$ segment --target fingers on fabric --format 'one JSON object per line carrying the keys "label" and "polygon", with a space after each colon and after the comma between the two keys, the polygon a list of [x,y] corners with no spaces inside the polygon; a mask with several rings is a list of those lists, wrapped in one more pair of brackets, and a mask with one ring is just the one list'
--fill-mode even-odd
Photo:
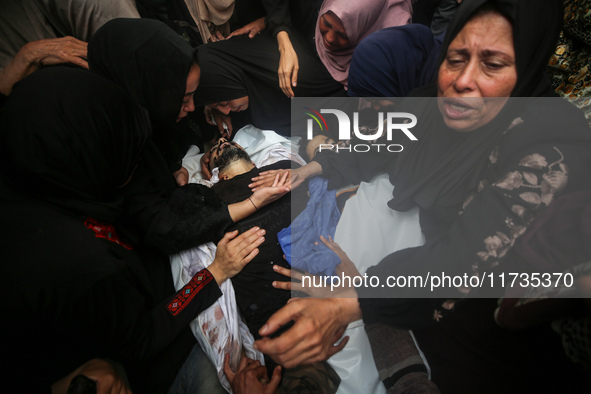
{"label": "fingers on fabric", "polygon": [[231,368],[229,364],[230,356],[230,355],[226,353],[224,359],[224,372],[230,384],[232,384],[234,380],[236,374]]}
{"label": "fingers on fabric", "polygon": [[[292,280],[301,280],[301,273],[276,265],[273,266],[274,271],[290,279],[290,281],[273,281],[272,284],[275,288],[289,291],[293,291],[292,284]],[[300,279],[298,279],[298,274]]]}
{"label": "fingers on fabric", "polygon": [[87,43],[70,36],[40,40],[29,43],[25,48],[33,53],[41,66],[55,65],[65,63],[70,63],[88,69],[87,56]]}
{"label": "fingers on fabric", "polygon": [[250,39],[259,33],[265,28],[264,17],[262,17],[238,29],[233,32],[227,37],[228,39],[234,36],[236,36],[248,34]]}
{"label": "fingers on fabric", "polygon": [[227,39],[231,38],[235,36],[243,35],[248,33],[248,31],[245,26],[236,30],[227,36]]}
{"label": "fingers on fabric", "polygon": [[214,261],[208,268],[214,276],[219,284],[239,273],[259,252],[258,246],[264,242],[264,237],[265,231],[255,227],[239,235],[237,230],[225,234],[218,244]]}
{"label": "fingers on fabric", "polygon": [[[277,187],[278,186],[289,186],[290,182],[290,180],[288,177],[289,173],[288,172],[284,172],[284,173],[280,179],[278,179]],[[279,177],[279,174],[276,176]]]}
{"label": "fingers on fabric", "polygon": [[299,365],[325,360],[344,348],[347,342],[347,338],[336,344],[335,343],[342,334],[348,323],[340,316],[341,310],[339,300],[331,299],[296,299],[290,302],[271,317],[258,333],[263,336],[267,336],[273,333],[280,327],[293,319],[296,323],[289,329],[276,338],[271,339],[267,337],[255,342],[255,347],[271,357],[286,368],[290,368]]}
{"label": "fingers on fabric", "polygon": [[243,262],[244,265],[250,261],[258,252],[257,248],[264,240],[265,230],[261,229],[257,227],[253,227],[247,231],[237,236],[237,231],[226,234],[220,243],[226,239],[226,246],[231,258],[236,259]]}
{"label": "fingers on fabric", "polygon": [[220,31],[216,31],[215,35],[216,41],[221,41],[226,39]]}
{"label": "fingers on fabric", "polygon": [[[290,281],[275,281],[271,284],[276,288],[290,291],[301,292],[307,294],[311,296],[323,296],[324,294],[314,292],[315,288],[308,289],[303,286],[302,281],[304,276],[310,278],[314,276],[307,272],[301,272],[297,270],[285,268],[274,264],[273,268],[276,272],[290,279]],[[312,281],[312,283],[320,283],[316,282]]]}
{"label": "fingers on fabric", "polygon": [[275,393],[280,383],[281,379],[281,366],[276,366],[273,372],[272,378],[271,379],[266,388],[265,393],[266,394],[271,394]]}
{"label": "fingers on fabric", "polygon": [[339,245],[335,242],[329,234],[328,238],[327,238],[321,235],[319,237],[322,243],[326,246],[336,254],[343,260],[343,258],[348,258],[346,254]]}
{"label": "fingers on fabric", "polygon": [[[287,169],[288,170],[273,170],[262,172],[257,177],[253,177],[252,180],[253,181],[249,186],[253,192],[258,188],[270,186],[272,187],[275,182],[277,174],[281,174],[285,172],[291,178],[291,174],[291,170]],[[291,187],[291,180],[290,178],[289,184]]]}
{"label": "fingers on fabric", "polygon": [[272,186],[258,188],[252,192],[251,201],[255,201],[255,206],[259,209],[264,206],[281,198],[291,190],[289,186],[280,184],[280,179],[275,179]]}
{"label": "fingers on fabric", "polygon": [[280,380],[280,368],[275,370],[271,381],[269,381],[266,369],[258,360],[253,360],[243,356],[240,361],[239,365],[236,372],[232,371],[230,368],[227,355],[224,365],[224,370],[231,384],[232,391],[236,393],[271,394],[275,392]]}

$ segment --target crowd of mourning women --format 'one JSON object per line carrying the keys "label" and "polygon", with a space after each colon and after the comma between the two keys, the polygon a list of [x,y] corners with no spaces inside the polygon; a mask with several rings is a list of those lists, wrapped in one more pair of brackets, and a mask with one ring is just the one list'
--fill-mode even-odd
{"label": "crowd of mourning women", "polygon": [[[393,252],[366,272],[373,276],[413,275],[445,268],[457,275],[480,276],[495,270],[526,268],[535,272],[571,272],[574,276],[574,299],[525,299],[523,294],[507,294],[501,298],[471,297],[460,287],[454,297],[397,296],[396,289],[343,288],[341,297],[310,298],[285,264],[274,268],[286,281],[273,280],[274,291],[285,306],[257,325],[255,346],[275,369],[244,356],[233,369],[227,360],[224,371],[234,393],[338,392],[338,376],[315,390],[281,380],[286,370],[325,362],[348,343],[340,338],[348,324],[357,320],[382,327],[383,354],[401,352],[389,338],[390,328],[410,330],[426,362],[421,369],[380,364],[380,349],[373,348],[377,368],[387,392],[499,393],[504,392],[585,392],[591,387],[591,176],[591,96],[591,0],[121,0],[2,0],[0,6],[0,253],[2,391],[12,393],[224,393],[215,368],[194,337],[189,324],[222,295],[221,284],[240,273],[277,234],[269,229],[235,224],[287,195],[313,176],[329,177],[331,189],[364,181],[385,172],[395,187],[389,208],[403,213],[418,206],[425,245]],[[190,146],[221,149],[246,124],[292,138],[290,107],[292,97],[348,97],[358,97],[373,109],[408,108],[404,97],[438,97],[411,111],[421,120],[413,130],[419,140],[401,155],[359,155],[349,152],[299,150],[308,164],[293,170],[279,169],[260,173],[229,201],[206,186],[191,183],[182,161]],[[217,243],[214,261],[179,290],[174,289],[169,255],[209,242]],[[202,156],[203,175],[211,176],[210,154]],[[292,289],[303,295],[285,303]],[[559,96],[580,98],[574,104]]]}

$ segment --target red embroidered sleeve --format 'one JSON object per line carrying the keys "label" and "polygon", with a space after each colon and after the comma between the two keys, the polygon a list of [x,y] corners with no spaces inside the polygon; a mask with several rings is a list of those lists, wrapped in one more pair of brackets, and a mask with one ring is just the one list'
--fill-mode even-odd
{"label": "red embroidered sleeve", "polygon": [[169,303],[166,307],[173,316],[177,316],[193,299],[203,288],[213,280],[213,275],[206,269],[204,269],[194,275],[190,282],[185,285]]}

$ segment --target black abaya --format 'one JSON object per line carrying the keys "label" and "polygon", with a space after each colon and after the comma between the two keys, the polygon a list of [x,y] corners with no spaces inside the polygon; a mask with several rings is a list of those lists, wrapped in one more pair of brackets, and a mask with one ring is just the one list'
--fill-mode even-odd
{"label": "black abaya", "polygon": [[109,358],[124,363],[134,392],[165,392],[195,341],[188,328],[189,322],[221,294],[211,274],[206,270],[198,273],[188,285],[177,293],[173,290],[169,268],[164,276],[155,277],[147,267],[169,267],[168,256],[153,250],[147,259],[134,244],[122,237],[114,223],[124,210],[124,196],[120,187],[128,180],[150,135],[149,121],[145,112],[123,89],[91,72],[62,66],[41,69],[17,84],[7,101],[0,129],[2,169],[0,207],[3,224],[0,229],[0,247],[3,261],[0,267],[0,302],[5,318],[0,328],[3,339],[1,353],[9,361],[2,366],[3,390],[7,392],[41,392],[82,364],[95,357]]}

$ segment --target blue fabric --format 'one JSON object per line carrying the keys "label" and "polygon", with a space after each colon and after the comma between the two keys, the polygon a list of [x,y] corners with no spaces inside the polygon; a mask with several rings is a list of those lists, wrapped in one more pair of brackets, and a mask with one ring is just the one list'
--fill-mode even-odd
{"label": "blue fabric", "polygon": [[[319,240],[319,235],[334,237],[336,226],[340,217],[340,212],[337,206],[335,190],[327,191],[328,180],[320,177],[314,177],[309,182],[308,186],[310,198],[306,207],[302,213],[295,218],[290,227],[284,229],[278,233],[278,240],[285,254],[286,259],[293,267],[313,274],[329,276],[333,275],[336,267],[340,262],[340,258]],[[315,246],[315,242],[320,243]]]}
{"label": "blue fabric", "polygon": [[348,89],[348,95],[354,97],[406,97],[411,90],[434,83],[437,78],[439,52],[441,47],[442,36],[434,37],[430,29],[426,26],[418,24],[410,24],[382,29],[370,35],[360,42],[354,52],[349,70]]}

